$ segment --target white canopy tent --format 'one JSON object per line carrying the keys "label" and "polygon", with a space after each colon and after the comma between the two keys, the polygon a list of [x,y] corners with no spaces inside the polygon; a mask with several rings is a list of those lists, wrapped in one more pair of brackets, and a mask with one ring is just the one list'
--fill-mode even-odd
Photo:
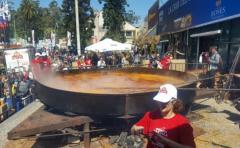
{"label": "white canopy tent", "polygon": [[131,44],[124,44],[113,40],[108,38],[105,39],[99,42],[89,46],[85,48],[85,51],[102,52],[113,51],[130,51],[131,49]]}

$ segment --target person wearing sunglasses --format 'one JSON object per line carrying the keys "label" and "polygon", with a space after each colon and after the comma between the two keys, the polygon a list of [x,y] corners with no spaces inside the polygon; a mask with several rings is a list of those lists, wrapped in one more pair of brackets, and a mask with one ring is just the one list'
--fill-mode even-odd
{"label": "person wearing sunglasses", "polygon": [[148,141],[147,148],[195,148],[196,146],[194,140],[193,133],[193,129],[187,119],[179,113],[183,108],[182,102],[177,98],[177,88],[170,84],[165,84],[161,86],[160,85],[160,89],[157,95],[153,99],[156,103],[158,107],[155,111],[147,112],[142,119],[139,120],[131,129],[131,133],[139,135],[140,134],[144,134],[149,139]]}

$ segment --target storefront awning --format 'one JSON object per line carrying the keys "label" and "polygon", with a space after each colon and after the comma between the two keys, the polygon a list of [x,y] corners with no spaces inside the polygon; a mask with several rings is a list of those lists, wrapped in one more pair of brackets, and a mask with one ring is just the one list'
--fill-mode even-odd
{"label": "storefront awning", "polygon": [[198,37],[210,36],[220,34],[222,33],[222,30],[216,30],[214,31],[204,32],[190,35],[191,38]]}

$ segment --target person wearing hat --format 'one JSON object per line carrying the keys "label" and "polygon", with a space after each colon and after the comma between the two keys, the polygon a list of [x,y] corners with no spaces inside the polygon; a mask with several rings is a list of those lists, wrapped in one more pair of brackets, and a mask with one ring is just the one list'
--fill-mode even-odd
{"label": "person wearing hat", "polygon": [[41,56],[40,58],[41,54],[37,52],[35,55],[35,57],[32,61],[33,64],[37,64],[41,63]]}
{"label": "person wearing hat", "polygon": [[50,66],[51,64],[51,62],[46,53],[47,52],[43,52],[41,56],[42,56],[42,59],[41,64],[43,64],[43,66]]}
{"label": "person wearing hat", "polygon": [[176,87],[170,84],[165,84],[161,86],[160,85],[160,89],[157,95],[153,99],[157,103],[158,109],[154,111],[148,112],[144,115],[144,117],[137,122],[131,129],[131,134],[142,134],[146,135],[149,139],[147,147],[150,148],[154,147],[167,148],[171,147],[178,148],[192,148],[196,147],[195,144],[193,134],[193,129],[190,124],[188,120],[183,116],[179,114],[179,113],[183,106],[181,102],[177,97],[177,91]]}

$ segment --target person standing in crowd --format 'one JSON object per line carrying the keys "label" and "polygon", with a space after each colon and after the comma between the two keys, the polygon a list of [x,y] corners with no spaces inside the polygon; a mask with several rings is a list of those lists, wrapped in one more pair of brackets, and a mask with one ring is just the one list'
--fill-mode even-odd
{"label": "person standing in crowd", "polygon": [[211,84],[211,87],[215,87],[215,88],[219,86],[220,80],[220,74],[222,67],[222,59],[220,55],[217,51],[217,46],[212,46],[210,47],[211,55],[209,59],[210,69],[210,77],[214,77],[214,78]]}
{"label": "person standing in crowd", "polygon": [[24,68],[23,75],[23,80],[27,80],[25,81],[29,80],[29,71],[28,71],[25,69]]}
{"label": "person standing in crowd", "polygon": [[122,56],[121,64],[122,62],[122,67],[124,67],[129,66],[129,62],[124,54]]}
{"label": "person standing in crowd", "polygon": [[97,67],[100,68],[105,68],[106,66],[106,64],[102,57],[101,57],[97,64]]}
{"label": "person standing in crowd", "polygon": [[82,56],[78,58],[77,63],[79,69],[85,69],[86,64],[85,63],[84,58],[86,58]]}
{"label": "person standing in crowd", "polygon": [[86,55],[84,61],[86,68],[86,69],[90,69],[92,65],[92,62],[88,55]]}
{"label": "person standing in crowd", "polygon": [[29,85],[30,87],[29,82],[28,80],[24,80],[23,78],[23,80],[19,82],[16,92],[16,96],[19,98],[25,97],[29,92]]}
{"label": "person standing in crowd", "polygon": [[156,103],[158,105],[158,109],[154,111],[147,112],[142,119],[135,124],[131,129],[131,134],[142,134],[146,135],[149,139],[147,147],[150,148],[159,147],[170,148],[168,147],[177,148],[192,148],[196,147],[194,140],[193,133],[193,129],[190,124],[188,120],[183,116],[179,114],[179,113],[183,106],[181,102],[177,97],[177,91],[176,87],[170,84],[165,84],[161,86],[160,85],[160,89],[157,95],[153,99]]}
{"label": "person standing in crowd", "polygon": [[3,98],[4,96],[4,79],[2,75],[1,74],[0,81],[0,98]]}
{"label": "person standing in crowd", "polygon": [[42,58],[41,63],[45,66],[50,66],[51,64],[51,62],[46,53],[47,52],[43,52],[42,54]]}
{"label": "person standing in crowd", "polygon": [[160,61],[158,64],[158,68],[161,69],[165,70],[169,70],[170,64],[173,57],[172,56],[170,53],[168,53],[165,55],[164,56]]}
{"label": "person standing in crowd", "polygon": [[35,56],[35,57],[32,61],[33,64],[37,64],[41,63],[41,56],[40,58],[41,54],[40,53],[36,53]]}
{"label": "person standing in crowd", "polygon": [[93,53],[92,60],[92,62],[93,66],[97,66],[98,61],[99,59],[96,53]]}
{"label": "person standing in crowd", "polygon": [[4,97],[4,77],[1,77],[0,82],[0,98]]}
{"label": "person standing in crowd", "polygon": [[134,56],[134,64],[138,65],[141,64],[141,56],[139,52],[136,52]]}
{"label": "person standing in crowd", "polygon": [[202,69],[203,67],[203,72],[206,73],[207,73],[208,69],[209,59],[209,53],[207,52],[202,52],[199,58],[199,63],[203,64],[202,67],[203,65]]}
{"label": "person standing in crowd", "polygon": [[18,83],[16,80],[11,86],[11,94],[13,102],[14,108],[16,107],[16,95]]}

